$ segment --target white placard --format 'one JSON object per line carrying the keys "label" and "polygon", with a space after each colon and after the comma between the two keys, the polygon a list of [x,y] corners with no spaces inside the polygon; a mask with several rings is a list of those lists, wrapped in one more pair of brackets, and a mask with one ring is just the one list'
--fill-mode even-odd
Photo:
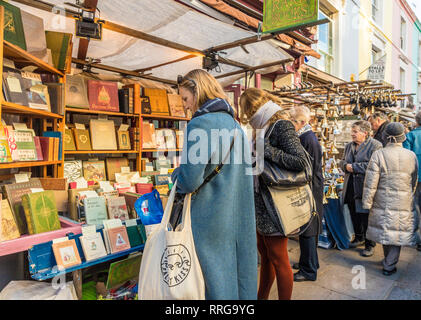
{"label": "white placard", "polygon": [[110,183],[109,181],[99,181],[100,188],[103,189],[104,192],[114,191],[114,189]]}
{"label": "white placard", "polygon": [[160,174],[163,175],[164,175],[168,174],[168,170],[170,169],[167,168],[161,168],[160,170]]}
{"label": "white placard", "polygon": [[24,123],[13,123],[13,126],[15,130],[26,130],[28,129],[26,124]]}
{"label": "white placard", "polygon": [[121,167],[121,173],[130,173],[130,167]]}
{"label": "white placard", "polygon": [[135,226],[137,226],[137,219],[128,219],[130,220],[126,220],[126,227]]}
{"label": "white placard", "polygon": [[85,130],[85,125],[83,124],[75,123],[75,125],[76,129]]}
{"label": "white placard", "polygon": [[83,226],[82,227],[82,234],[84,235],[95,234],[96,232],[96,225],[85,225]]}
{"label": "white placard", "polygon": [[63,242],[69,240],[68,237],[63,237],[61,238],[53,239],[53,244]]}
{"label": "white placard", "polygon": [[84,177],[80,177],[73,182],[76,182],[77,184],[77,188],[88,188],[88,184],[86,180],[87,179],[82,178]]}
{"label": "white placard", "polygon": [[125,124],[121,124],[119,130],[120,131],[127,131],[129,127],[129,125]]}
{"label": "white placard", "polygon": [[29,182],[29,178],[28,174],[24,173],[19,173],[21,174],[15,174],[15,179],[16,183],[27,182]]}
{"label": "white placard", "polygon": [[32,194],[33,193],[43,192],[45,190],[42,188],[30,188]]}

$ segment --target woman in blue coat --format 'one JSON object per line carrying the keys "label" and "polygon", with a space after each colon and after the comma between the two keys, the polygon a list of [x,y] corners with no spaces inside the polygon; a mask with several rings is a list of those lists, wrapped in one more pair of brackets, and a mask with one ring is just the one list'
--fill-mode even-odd
{"label": "woman in blue coat", "polygon": [[[214,77],[202,70],[193,70],[179,80],[179,92],[182,97],[184,106],[192,111],[193,116],[187,127],[183,152],[180,167],[174,171],[172,181],[177,180],[177,192],[184,194],[192,193],[200,187],[198,192],[192,196],[191,209],[192,230],[196,249],[206,284],[206,299],[217,300],[257,299],[257,257],[253,187],[253,177],[251,173],[251,156],[246,136],[238,123],[234,118],[234,112],[227,101],[223,89]],[[217,173],[214,169],[224,161],[222,169]],[[210,181],[201,186],[211,174],[215,174]],[[234,144],[230,150],[234,138]]]}

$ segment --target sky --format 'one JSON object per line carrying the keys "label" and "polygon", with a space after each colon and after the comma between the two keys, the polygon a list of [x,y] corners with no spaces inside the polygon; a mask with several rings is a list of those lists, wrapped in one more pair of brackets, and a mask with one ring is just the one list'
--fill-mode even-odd
{"label": "sky", "polygon": [[416,14],[419,20],[421,21],[421,0],[407,0],[410,5]]}

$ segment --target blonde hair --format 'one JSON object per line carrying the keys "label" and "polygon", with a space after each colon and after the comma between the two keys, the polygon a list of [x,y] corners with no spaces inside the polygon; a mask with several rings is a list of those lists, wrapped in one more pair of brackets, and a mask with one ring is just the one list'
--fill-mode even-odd
{"label": "blonde hair", "polygon": [[[259,109],[261,107],[269,101],[272,101],[280,106],[282,104],[282,100],[264,90],[256,88],[247,88],[243,93],[240,98],[240,108],[242,116],[240,120],[242,124],[247,124],[253,116]],[[279,120],[290,120],[290,114],[288,110],[281,110],[274,114],[269,121],[270,124],[272,124]]]}
{"label": "blonde hair", "polygon": [[228,100],[228,99],[221,85],[212,75],[205,71],[201,69],[196,69],[189,72],[184,76],[179,84],[179,88],[184,88],[189,90],[197,99],[197,109],[193,111],[195,111],[203,105],[206,101],[211,100],[217,98]]}
{"label": "blonde hair", "polygon": [[296,106],[292,108],[291,109],[291,116],[296,120],[303,121],[307,123],[309,123],[311,119],[311,113],[309,108],[305,106]]}

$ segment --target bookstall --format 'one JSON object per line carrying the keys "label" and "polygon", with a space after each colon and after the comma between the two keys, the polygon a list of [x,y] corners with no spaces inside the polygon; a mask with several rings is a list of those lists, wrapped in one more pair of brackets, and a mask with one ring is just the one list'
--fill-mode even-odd
{"label": "bookstall", "polygon": [[[168,192],[172,188],[171,173],[178,166],[185,139],[184,131],[192,115],[183,106],[181,98],[177,93],[177,76],[197,68],[206,68],[226,86],[250,73],[271,71],[290,66],[295,59],[278,45],[277,32],[258,36],[254,30],[224,23],[174,1],[127,1],[115,2],[88,0],[83,4],[60,1],[15,0],[7,2],[0,1],[0,50],[2,77],[0,140],[0,182],[2,189],[0,243],[0,273],[4,275],[0,290],[13,278],[7,277],[4,261],[15,254],[23,253],[25,274],[17,278],[27,280],[54,281],[58,278],[71,279],[77,299],[134,299],[142,251],[152,227],[143,218],[145,213],[159,217],[165,207]],[[24,284],[17,282],[10,285],[24,293]],[[106,19],[100,20],[99,11]],[[148,33],[139,30],[155,30]]]}

